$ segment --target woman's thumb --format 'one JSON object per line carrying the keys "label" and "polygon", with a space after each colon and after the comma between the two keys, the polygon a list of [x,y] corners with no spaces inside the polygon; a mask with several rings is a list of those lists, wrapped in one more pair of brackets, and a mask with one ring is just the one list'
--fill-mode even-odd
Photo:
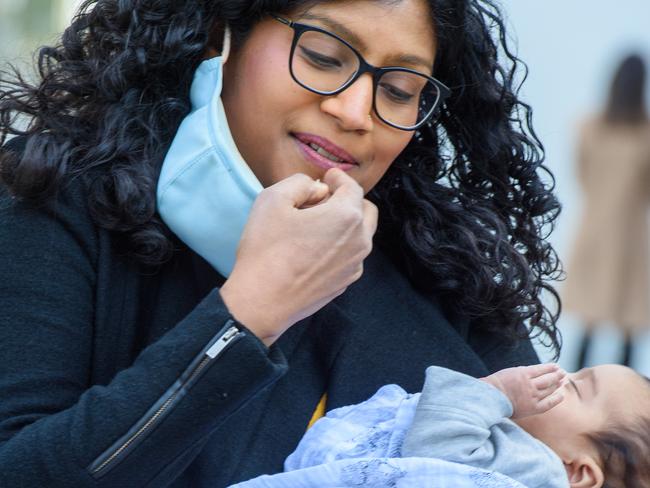
{"label": "woman's thumb", "polygon": [[321,203],[329,197],[330,193],[329,186],[317,179],[314,183],[312,193],[310,196],[299,208],[303,209],[312,207],[317,205]]}
{"label": "woman's thumb", "polygon": [[276,192],[291,201],[292,205],[297,208],[304,208],[318,204],[329,195],[329,186],[304,174],[295,174],[269,187],[269,190]]}

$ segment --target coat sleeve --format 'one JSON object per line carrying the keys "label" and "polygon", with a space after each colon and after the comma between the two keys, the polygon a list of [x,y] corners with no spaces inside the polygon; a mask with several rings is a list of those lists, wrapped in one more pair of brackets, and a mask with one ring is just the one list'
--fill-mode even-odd
{"label": "coat sleeve", "polygon": [[141,352],[131,366],[121,371],[107,385],[91,385],[96,253],[97,232],[86,214],[80,215],[78,200],[61,196],[54,212],[30,208],[16,202],[0,188],[0,487],[162,487],[170,483],[195,457],[211,432],[256,394],[279,378],[288,366],[279,350],[266,348],[251,332],[233,320],[216,289],[171,330]]}
{"label": "coat sleeve", "polygon": [[512,414],[512,406],[507,398],[491,386],[461,373],[438,367],[427,368],[425,384],[417,406],[413,422],[405,438],[402,450],[403,457],[431,457],[488,469],[497,454],[492,440],[491,428]]}
{"label": "coat sleeve", "polygon": [[566,471],[560,458],[547,446],[535,439],[508,419],[512,414],[512,405],[505,395],[491,385],[454,371],[436,367],[427,368],[425,385],[417,406],[413,421],[406,435],[402,449],[402,457],[433,457],[502,473],[530,488],[564,488],[569,486]]}

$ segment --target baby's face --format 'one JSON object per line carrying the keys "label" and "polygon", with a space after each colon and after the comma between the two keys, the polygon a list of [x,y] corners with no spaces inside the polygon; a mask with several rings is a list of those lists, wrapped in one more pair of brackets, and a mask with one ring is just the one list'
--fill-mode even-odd
{"label": "baby's face", "polygon": [[602,365],[583,369],[568,375],[562,387],[564,391],[564,400],[558,405],[545,413],[516,420],[516,422],[529,433],[546,444],[562,458],[569,456],[579,450],[589,449],[589,442],[583,435],[606,429],[608,421],[615,419],[624,421],[650,412],[650,389],[647,380],[630,368],[619,365]]}

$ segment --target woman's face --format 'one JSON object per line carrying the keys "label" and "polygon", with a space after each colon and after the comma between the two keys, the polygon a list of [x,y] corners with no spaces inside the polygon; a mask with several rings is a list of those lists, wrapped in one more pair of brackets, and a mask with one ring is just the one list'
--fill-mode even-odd
{"label": "woman's face", "polygon": [[[263,185],[267,187],[295,173],[304,173],[315,179],[322,178],[330,163],[315,155],[307,144],[317,143],[344,159],[354,159],[353,164],[331,165],[346,170],[367,192],[376,184],[413,136],[413,132],[393,128],[380,121],[372,111],[373,85],[371,74],[366,73],[344,91],[334,96],[324,96],[313,93],[298,85],[291,77],[288,66],[294,30],[270,17],[257,24],[244,44],[232,53],[224,68],[224,85],[222,97],[232,134],[242,155]],[[378,67],[399,65],[431,75],[435,52],[435,41],[429,8],[426,0],[403,0],[396,2],[358,0],[346,2],[325,2],[289,17],[294,21],[320,27],[339,36],[354,46],[369,63]]]}

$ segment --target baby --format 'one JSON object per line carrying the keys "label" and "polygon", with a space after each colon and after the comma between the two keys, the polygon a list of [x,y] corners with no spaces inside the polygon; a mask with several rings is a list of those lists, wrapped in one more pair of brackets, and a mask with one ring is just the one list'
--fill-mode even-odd
{"label": "baby", "polygon": [[629,368],[617,365],[603,365],[568,374],[553,364],[505,369],[480,380],[444,368],[434,367],[427,368],[425,385],[421,394],[409,394],[396,385],[384,386],[366,402],[333,410],[314,424],[285,464],[285,470],[289,471],[352,457],[432,457],[502,473],[530,488],[601,488],[650,488],[650,381]]}

